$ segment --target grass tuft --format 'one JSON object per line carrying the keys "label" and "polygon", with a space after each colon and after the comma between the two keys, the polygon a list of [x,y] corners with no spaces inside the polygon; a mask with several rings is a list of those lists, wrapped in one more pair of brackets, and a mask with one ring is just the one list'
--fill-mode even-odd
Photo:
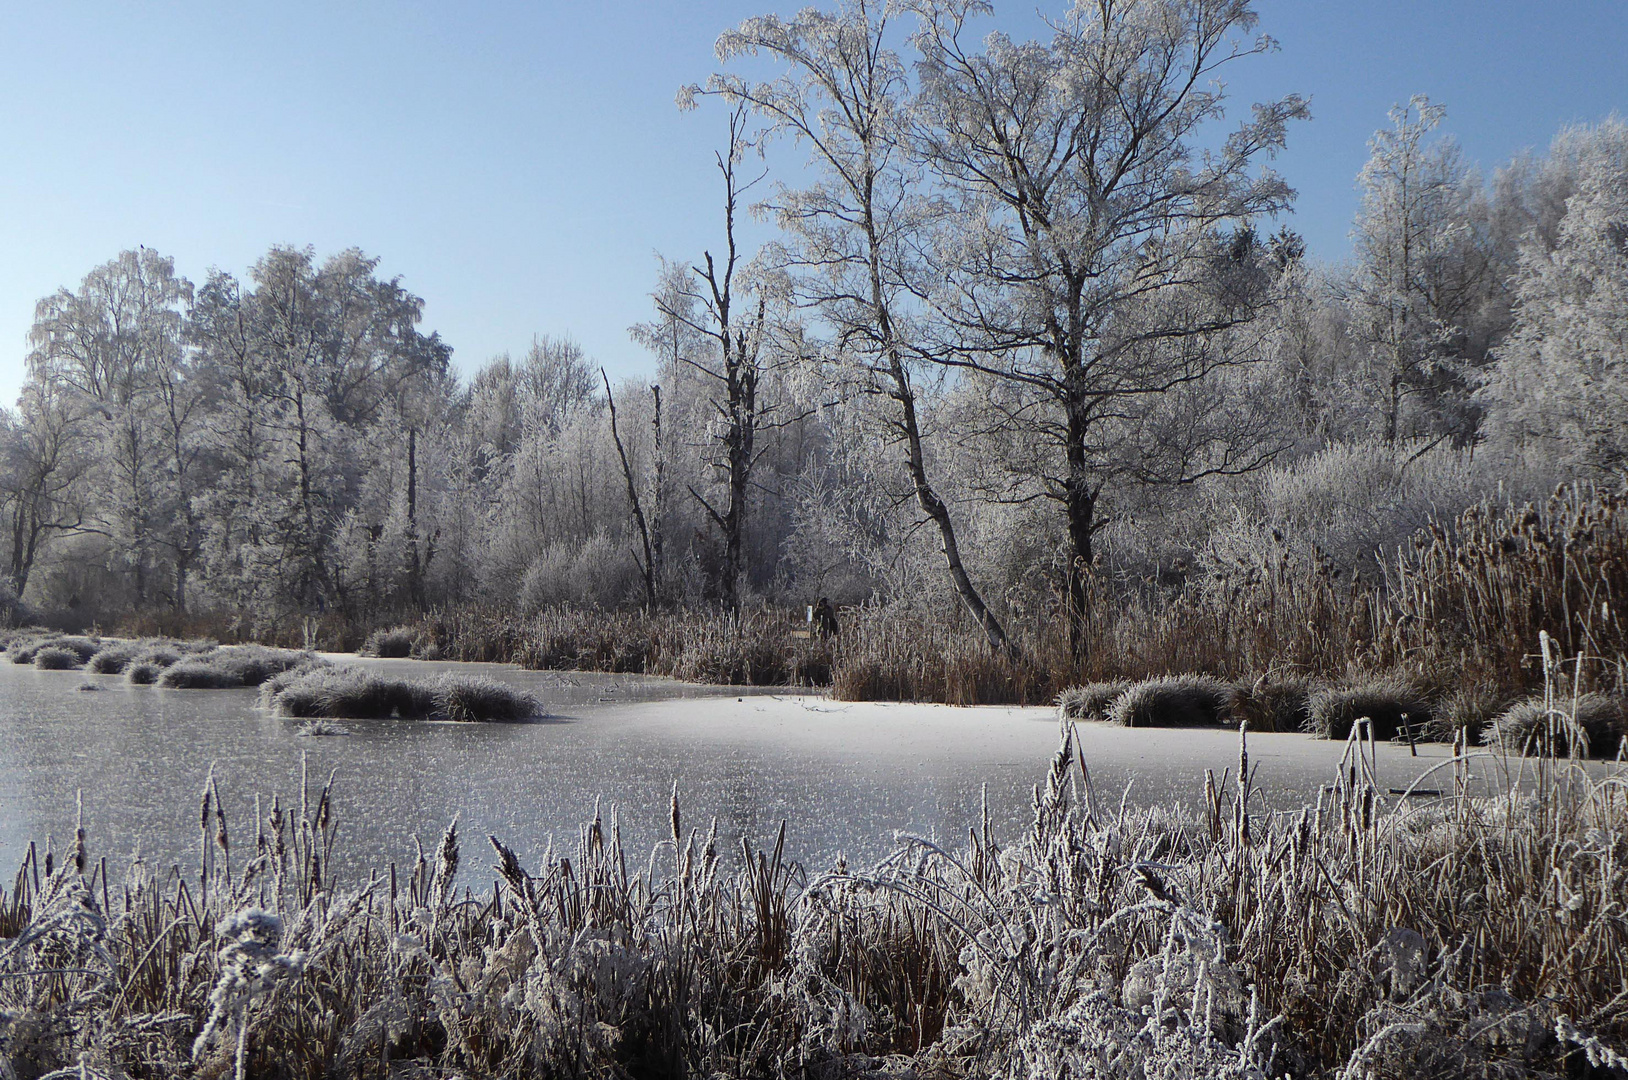
{"label": "grass tuft", "polygon": [[104,648],[93,655],[86,663],[86,670],[95,674],[117,675],[123,673],[136,656],[136,650],[130,645],[117,645]]}
{"label": "grass tuft", "polygon": [[1616,695],[1584,693],[1575,702],[1562,696],[1550,710],[1542,697],[1533,697],[1517,703],[1496,716],[1483,734],[1484,742],[1512,753],[1547,754],[1562,757],[1570,756],[1574,748],[1579,757],[1614,758],[1628,735],[1628,700]]}
{"label": "grass tuft", "polygon": [[1231,719],[1228,709],[1229,687],[1214,678],[1198,675],[1178,675],[1148,679],[1134,684],[1114,701],[1109,711],[1110,721],[1125,727],[1214,727],[1228,724]]}
{"label": "grass tuft", "polygon": [[52,644],[41,647],[33,653],[33,663],[36,668],[42,670],[72,670],[81,667],[83,661],[75,650]]}
{"label": "grass tuft", "polygon": [[1264,676],[1252,682],[1239,682],[1230,687],[1229,710],[1234,720],[1248,722],[1251,732],[1299,732],[1304,730],[1308,721],[1310,698],[1319,686],[1314,680],[1294,678],[1276,678]]}
{"label": "grass tuft", "polygon": [[1375,739],[1390,740],[1403,734],[1403,724],[1409,725],[1417,737],[1431,725],[1432,713],[1428,700],[1407,680],[1396,677],[1372,678],[1350,686],[1322,689],[1310,695],[1305,731],[1326,739],[1343,740],[1348,738],[1356,721],[1365,718],[1371,720]]}
{"label": "grass tuft", "polygon": [[132,685],[144,686],[156,684],[159,678],[164,672],[167,666],[157,662],[144,660],[139,660],[129,665],[125,672],[126,680]]}
{"label": "grass tuft", "polygon": [[430,685],[434,701],[433,716],[457,722],[518,722],[541,714],[541,706],[535,697],[488,677],[464,675],[442,675]]}
{"label": "grass tuft", "polygon": [[514,722],[541,715],[541,705],[533,696],[484,676],[444,675],[428,680],[383,676],[358,667],[332,666],[300,669],[279,676],[262,686],[261,704],[280,716],[303,719],[322,718],[427,720],[434,719],[467,722]]}
{"label": "grass tuft", "polygon": [[1068,687],[1057,696],[1056,703],[1060,720],[1068,721],[1086,721],[1103,722],[1108,720],[1111,706],[1132,684],[1126,680],[1109,680]]}
{"label": "grass tuft", "polygon": [[166,669],[156,682],[161,687],[175,689],[224,689],[260,686],[272,677],[312,661],[314,657],[310,653],[257,646],[238,646],[222,648],[180,660]]}
{"label": "grass tuft", "polygon": [[386,630],[376,630],[368,636],[358,655],[369,657],[388,658],[406,658],[414,656],[418,638],[417,632],[407,626]]}

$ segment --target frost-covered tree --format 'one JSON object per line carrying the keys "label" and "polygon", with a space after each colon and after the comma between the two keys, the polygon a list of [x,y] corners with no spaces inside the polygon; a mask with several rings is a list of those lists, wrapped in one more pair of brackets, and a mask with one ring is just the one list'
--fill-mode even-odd
{"label": "frost-covered tree", "polygon": [[1628,125],[1615,117],[1593,128],[1568,131],[1557,140],[1552,158],[1568,175],[1569,196],[1552,241],[1536,228],[1528,235],[1515,285],[1515,326],[1501,348],[1479,396],[1488,410],[1487,433],[1496,442],[1537,453],[1563,474],[1571,471],[1616,478],[1628,477],[1628,425],[1623,406],[1628,400]]}
{"label": "frost-covered tree", "polygon": [[183,480],[191,406],[177,400],[186,377],[182,333],[185,305],[191,300],[192,284],[174,274],[173,261],[145,248],[124,252],[88,273],[77,291],[61,290],[37,303],[28,364],[33,379],[51,383],[54,392],[79,398],[96,445],[95,501],[89,508],[128,564],[134,604],[140,608],[152,599],[153,574],[163,546],[178,554],[191,549],[186,514],[176,515],[184,495],[175,485]]}
{"label": "frost-covered tree", "polygon": [[[1380,420],[1380,435],[1391,444],[1404,437],[1445,433],[1468,439],[1475,421],[1467,412],[1468,387],[1476,364],[1484,359],[1485,343],[1474,341],[1479,311],[1496,284],[1479,187],[1452,138],[1428,139],[1446,114],[1444,108],[1416,95],[1407,106],[1391,110],[1392,127],[1378,131],[1370,142],[1370,156],[1359,177],[1363,199],[1353,232],[1356,263],[1347,288],[1354,335],[1367,363]],[[1406,413],[1411,400],[1415,406],[1411,423]]]}
{"label": "frost-covered tree", "polygon": [[912,97],[903,62],[887,42],[893,5],[860,1],[831,13],[806,8],[788,22],[771,15],[750,19],[720,37],[716,51],[723,60],[764,54],[785,67],[780,77],[759,82],[729,73],[713,76],[704,91],[751,109],[776,133],[785,134],[808,151],[818,179],[800,190],[780,186],[770,206],[787,239],[770,250],[771,259],[790,277],[798,301],[816,311],[835,336],[829,355],[846,392],[885,397],[895,407],[882,415],[883,429],[898,446],[910,492],[937,532],[945,566],[961,600],[994,646],[1006,647],[1007,634],[967,570],[949,506],[929,476],[916,384],[921,357],[912,336],[909,297],[920,288],[921,260],[915,256],[924,210],[905,140]]}
{"label": "frost-covered tree", "polygon": [[34,377],[25,385],[16,414],[0,413],[0,514],[4,529],[6,591],[17,602],[25,596],[34,571],[53,538],[81,533],[93,520],[84,508],[90,494],[84,481],[95,454],[85,399],[52,379]]}
{"label": "frost-covered tree", "polygon": [[[342,524],[357,507],[362,477],[376,461],[397,456],[395,439],[383,439],[379,425],[393,416],[398,419],[411,387],[444,385],[451,351],[435,336],[417,333],[423,303],[395,281],[375,277],[377,262],[352,249],[318,264],[311,249],[274,248],[251,269],[247,288],[227,275],[213,275],[200,292],[190,331],[217,384],[223,423],[214,426],[223,477],[204,501],[210,573],[227,594],[261,611],[316,611],[353,602],[353,589],[331,554]],[[362,522],[364,529],[383,529],[382,519]]]}
{"label": "frost-covered tree", "polygon": [[1258,467],[1273,454],[1210,378],[1219,370],[1260,357],[1254,342],[1238,332],[1260,313],[1272,296],[1267,261],[1247,222],[1284,210],[1293,195],[1287,183],[1260,164],[1284,144],[1287,123],[1308,113],[1299,96],[1255,107],[1252,116],[1223,138],[1211,138],[1225,101],[1217,79],[1229,64],[1275,47],[1270,38],[1248,39],[1258,20],[1248,0],[1078,0],[1052,28],[1051,40],[1019,42],[998,31],[973,46],[969,27],[988,7],[973,0],[924,0],[919,4],[920,102],[914,145],[936,181],[948,211],[936,233],[934,306],[949,326],[939,361],[1010,383],[1008,421],[1051,447],[1032,494],[1059,505],[1067,532],[1066,593],[1072,644],[1082,646],[1095,537],[1107,520],[1104,502],[1119,484],[1180,481]]}

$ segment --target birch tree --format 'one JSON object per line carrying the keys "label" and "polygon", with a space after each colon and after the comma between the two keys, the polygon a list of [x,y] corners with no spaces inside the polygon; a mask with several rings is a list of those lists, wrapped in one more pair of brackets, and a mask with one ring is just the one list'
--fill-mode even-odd
{"label": "birch tree", "polygon": [[961,600],[993,647],[1008,647],[1007,633],[966,570],[950,508],[929,477],[914,372],[921,359],[911,334],[907,300],[920,262],[911,256],[924,212],[902,140],[910,107],[910,90],[903,61],[887,44],[892,5],[859,0],[830,14],[807,8],[788,22],[771,15],[750,19],[720,37],[716,49],[721,60],[767,54],[786,68],[779,78],[757,82],[728,72],[714,76],[705,88],[691,87],[686,96],[709,92],[751,109],[776,133],[788,136],[807,151],[820,179],[799,191],[780,185],[770,206],[788,241],[774,251],[780,266],[792,275],[799,301],[817,310],[836,336],[835,351],[848,370],[857,372],[860,393],[883,395],[896,407],[886,421],[898,442],[911,493],[937,531],[946,569]]}
{"label": "birch tree", "polygon": [[1019,42],[992,32],[979,47],[969,44],[971,21],[990,9],[974,0],[924,0],[917,4],[920,88],[913,144],[951,211],[936,230],[933,303],[949,328],[941,362],[1015,384],[1024,394],[1009,417],[1050,443],[1055,462],[1036,478],[1040,495],[1060,505],[1067,535],[1066,595],[1072,645],[1083,648],[1095,536],[1107,521],[1104,503],[1118,483],[1179,482],[1259,467],[1274,449],[1252,439],[1234,412],[1200,400],[1213,373],[1257,357],[1237,331],[1260,313],[1270,294],[1259,246],[1245,224],[1288,207],[1291,188],[1261,164],[1284,144],[1287,123],[1308,113],[1298,96],[1259,106],[1212,150],[1197,149],[1224,115],[1218,78],[1232,63],[1273,49],[1270,37],[1247,38],[1258,22],[1249,0],[1078,0],[1053,27],[1050,41]]}

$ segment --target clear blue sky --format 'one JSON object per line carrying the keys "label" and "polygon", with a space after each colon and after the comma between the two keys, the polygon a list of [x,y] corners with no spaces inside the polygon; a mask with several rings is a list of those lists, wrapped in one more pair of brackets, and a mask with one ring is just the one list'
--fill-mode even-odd
{"label": "clear blue sky", "polygon": [[[717,109],[679,114],[674,90],[711,72],[716,33],[753,14],[802,6],[751,0],[700,0],[677,4],[318,2],[61,3],[13,5],[0,22],[0,135],[8,157],[0,176],[0,402],[16,398],[34,301],[127,247],[143,244],[170,255],[195,282],[213,265],[240,274],[273,243],[313,244],[320,255],[357,245],[427,301],[425,327],[442,332],[465,372],[500,351],[523,351],[534,333],[571,334],[616,375],[649,368],[625,329],[647,316],[655,252],[690,258],[717,239],[717,197],[710,157],[722,127]],[[1263,30],[1281,41],[1280,53],[1239,66],[1230,83],[1235,108],[1292,90],[1312,97],[1313,121],[1296,126],[1277,166],[1301,192],[1294,224],[1323,258],[1343,258],[1366,141],[1391,105],[1421,92],[1448,106],[1447,124],[1473,160],[1490,169],[1524,148],[1543,148],[1561,125],[1628,111],[1628,3],[1618,0],[1259,0]],[[1004,25],[1031,27],[1032,3],[997,3]]]}

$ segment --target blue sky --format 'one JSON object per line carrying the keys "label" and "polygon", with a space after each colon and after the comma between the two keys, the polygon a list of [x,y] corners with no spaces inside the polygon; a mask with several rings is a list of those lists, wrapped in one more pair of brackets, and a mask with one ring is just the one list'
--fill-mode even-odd
{"label": "blue sky", "polygon": [[[427,302],[424,327],[441,331],[465,372],[500,351],[522,351],[535,333],[570,334],[616,376],[649,368],[625,329],[647,315],[657,253],[690,258],[715,241],[720,213],[710,156],[723,127],[716,108],[681,115],[672,103],[678,85],[706,78],[716,33],[750,15],[802,6],[738,0],[662,4],[345,2],[65,3],[16,5],[0,20],[0,138],[10,159],[0,173],[0,402],[17,396],[34,302],[127,247],[143,244],[175,257],[180,272],[199,282],[211,265],[240,274],[273,243],[313,244],[320,255],[359,246]],[[1471,159],[1490,169],[1524,148],[1543,148],[1561,125],[1628,111],[1628,5],[1624,0],[1258,0],[1263,30],[1281,41],[1281,52],[1238,66],[1229,83],[1235,108],[1292,91],[1311,96],[1314,120],[1296,126],[1276,166],[1301,193],[1293,224],[1322,258],[1343,258],[1366,141],[1391,105],[1421,92],[1448,106],[1447,124]],[[1007,27],[1035,27],[1032,4],[998,3]]]}

